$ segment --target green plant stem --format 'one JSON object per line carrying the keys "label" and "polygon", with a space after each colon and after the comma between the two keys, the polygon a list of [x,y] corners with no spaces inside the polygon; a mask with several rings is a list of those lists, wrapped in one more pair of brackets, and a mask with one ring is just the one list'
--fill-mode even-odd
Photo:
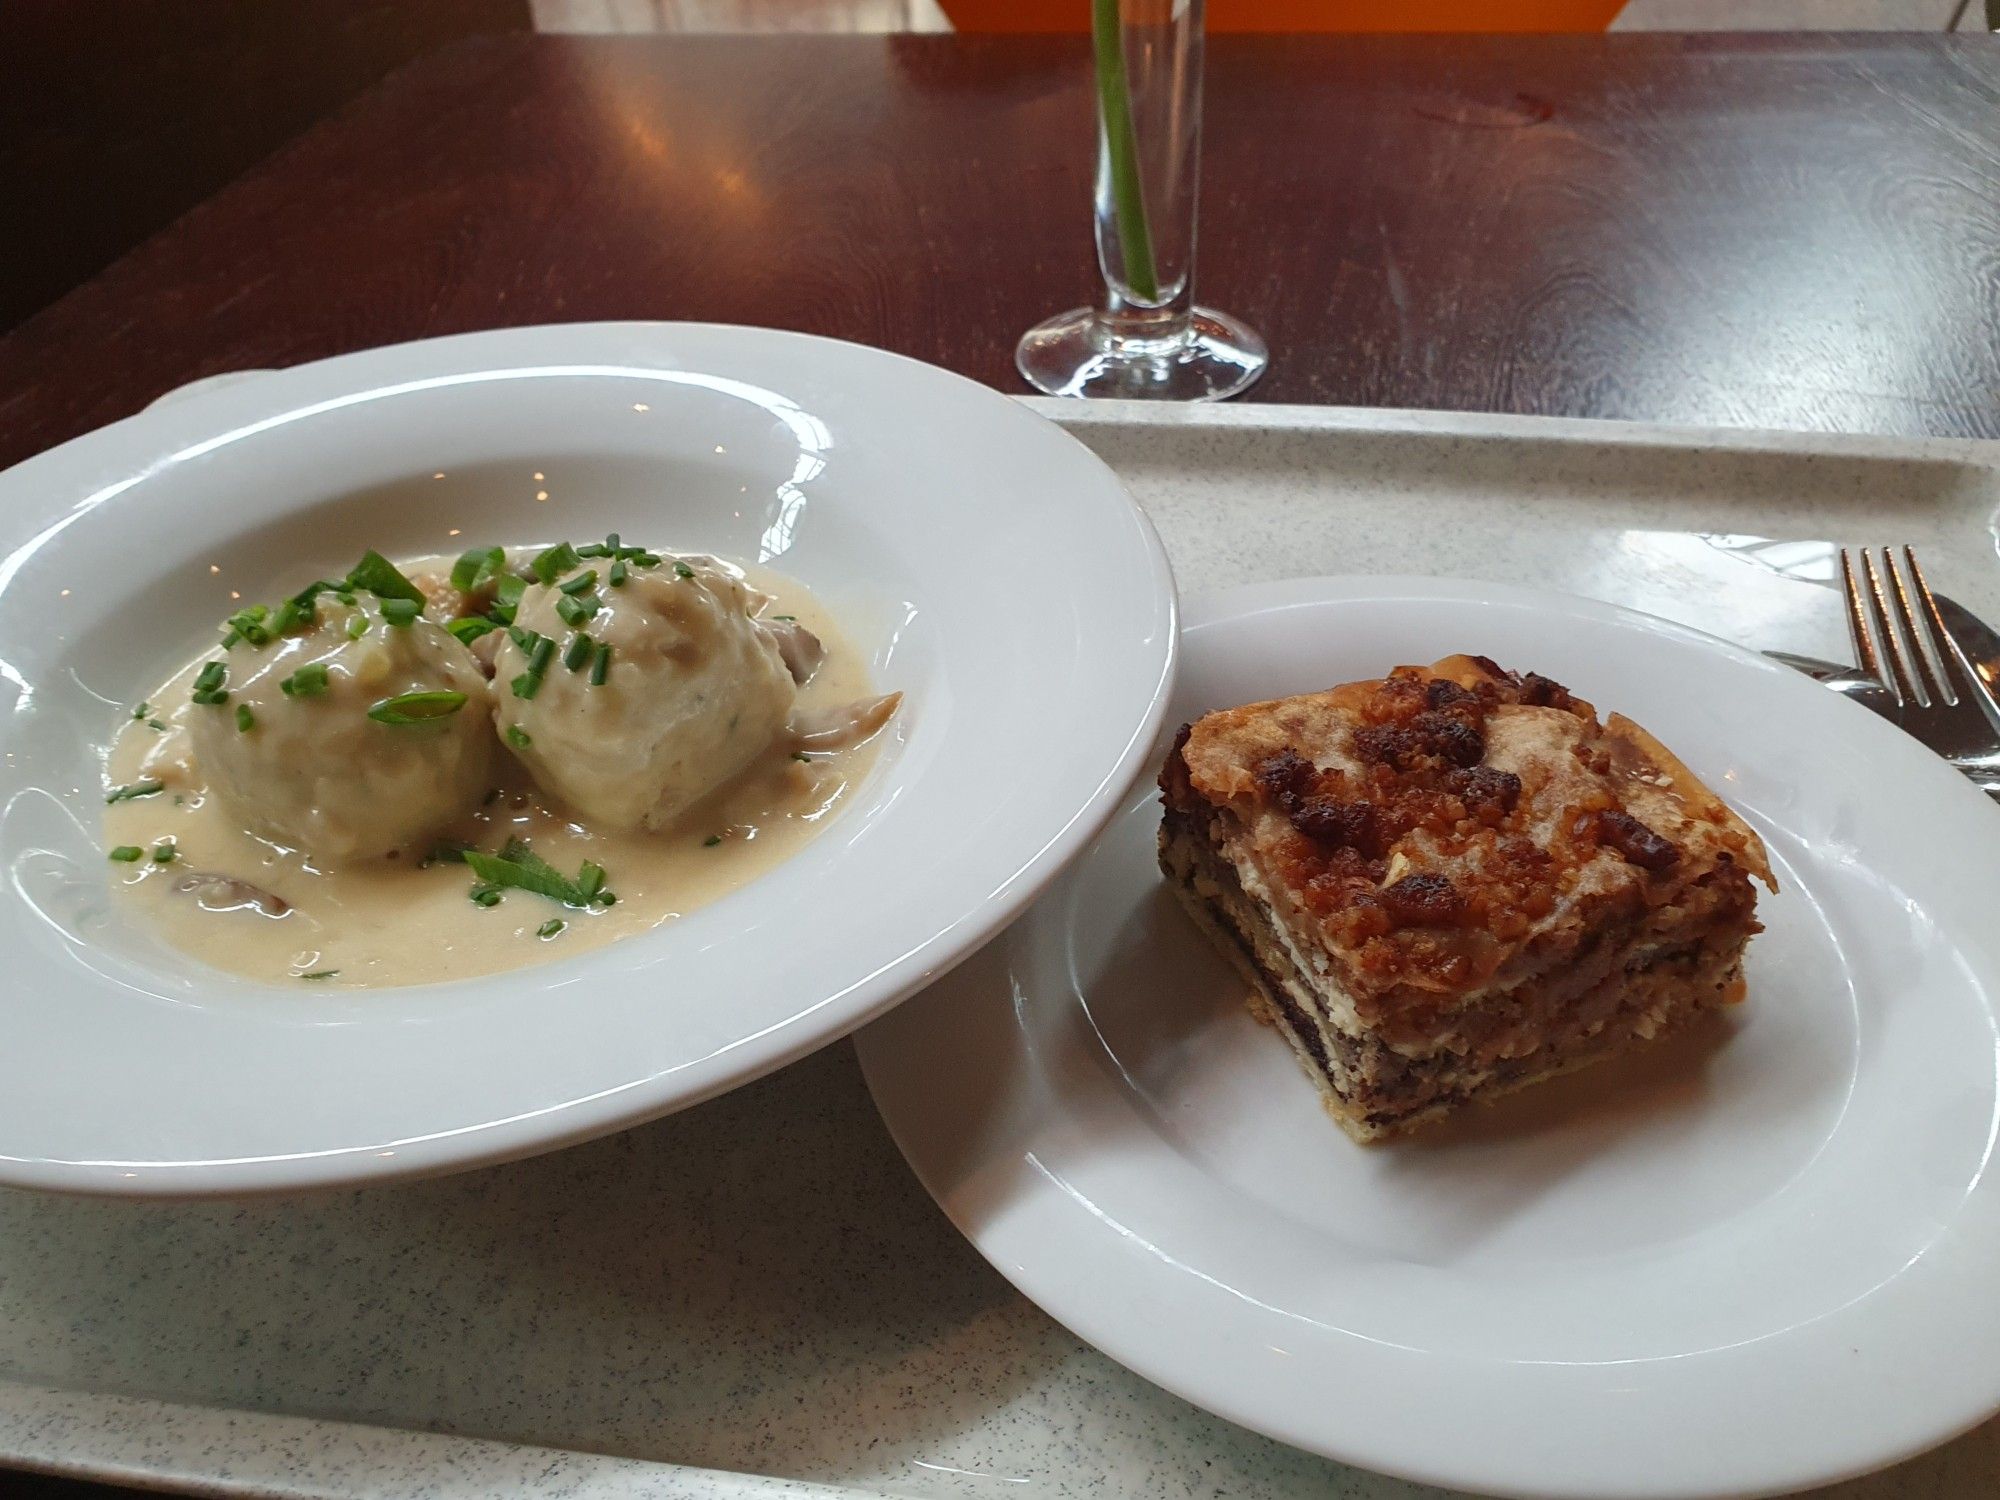
{"label": "green plant stem", "polygon": [[1093,33],[1100,115],[1105,137],[1124,279],[1140,300],[1150,303],[1158,301],[1157,277],[1138,162],[1136,135],[1132,118],[1121,27],[1120,0],[1093,0]]}

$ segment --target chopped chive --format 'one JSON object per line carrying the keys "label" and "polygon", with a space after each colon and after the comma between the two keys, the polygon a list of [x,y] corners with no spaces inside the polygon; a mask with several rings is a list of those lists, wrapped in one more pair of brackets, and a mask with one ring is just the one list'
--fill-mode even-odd
{"label": "chopped chive", "polygon": [[599,575],[595,569],[589,569],[558,585],[560,593],[571,595],[578,595],[586,592],[595,586]]}
{"label": "chopped chive", "polygon": [[660,556],[643,549],[626,549],[622,554],[636,565],[642,568],[650,568],[658,566],[662,560]]}
{"label": "chopped chive", "polygon": [[355,598],[341,580],[321,579],[310,584],[282,604],[269,620],[268,627],[270,634],[275,637],[313,626],[317,621],[319,595],[330,593],[351,607]]}
{"label": "chopped chive", "polygon": [[564,667],[573,672],[581,670],[592,658],[595,644],[589,636],[580,631],[572,637],[563,657]]}
{"label": "chopped chive", "polygon": [[676,560],[674,564],[675,571],[679,578],[685,580],[694,578],[695,574],[693,569],[683,561]]}
{"label": "chopped chive", "polygon": [[127,863],[135,863],[143,857],[144,850],[138,846],[124,845],[115,847],[108,852],[108,858],[113,861]]}
{"label": "chopped chive", "polygon": [[565,930],[568,924],[565,920],[558,918],[551,918],[538,928],[538,937],[544,940],[552,939]]}
{"label": "chopped chive", "polygon": [[459,712],[467,701],[466,693],[452,690],[433,690],[404,693],[378,701],[367,712],[367,718],[390,725],[415,725],[441,720]]}
{"label": "chopped chive", "polygon": [[722,835],[712,835],[703,841],[703,847],[710,848],[720,845],[723,841]]}
{"label": "chopped chive", "polygon": [[600,686],[606,682],[612,653],[612,648],[609,642],[600,642],[597,646],[589,680],[591,686]]}
{"label": "chopped chive", "polygon": [[532,736],[517,725],[510,725],[506,728],[504,737],[509,745],[516,749],[527,749],[532,743]]}
{"label": "chopped chive", "polygon": [[557,612],[564,622],[575,627],[580,627],[600,610],[601,603],[595,594],[581,596],[561,595],[557,601]]}
{"label": "chopped chive", "polygon": [[387,598],[380,601],[380,611],[385,622],[394,627],[405,628],[413,624],[421,612],[421,605],[415,601],[398,598]]}
{"label": "chopped chive", "polygon": [[225,649],[233,648],[237,641],[243,640],[260,647],[269,644],[273,634],[265,622],[271,617],[268,608],[260,604],[245,607],[227,618],[221,643]]}
{"label": "chopped chive", "polygon": [[514,677],[510,683],[511,692],[517,699],[530,700],[536,696],[542,683],[543,678],[528,671]]}
{"label": "chopped chive", "polygon": [[512,624],[526,585],[525,580],[516,574],[503,574],[496,580],[494,602],[489,608],[489,616],[500,624]]}
{"label": "chopped chive", "polygon": [[475,904],[485,908],[490,908],[498,904],[502,898],[503,892],[498,886],[490,884],[479,884],[472,887],[468,896]]}
{"label": "chopped chive", "polygon": [[235,716],[236,725],[239,732],[247,732],[255,726],[255,715],[248,704],[239,704],[236,709]]}
{"label": "chopped chive", "polygon": [[624,586],[628,577],[628,569],[626,561],[621,558],[613,562],[609,570],[609,586],[615,588]]}
{"label": "chopped chive", "polygon": [[281,690],[286,696],[309,697],[324,694],[329,688],[329,672],[325,663],[311,663],[301,667],[280,683]]}
{"label": "chopped chive", "polygon": [[358,640],[367,633],[368,621],[365,615],[357,613],[349,618],[345,627],[346,637],[350,640]]}
{"label": "chopped chive", "polygon": [[212,660],[202,668],[192,684],[192,700],[198,704],[214,706],[227,702],[228,695],[224,688],[227,669],[224,663]]}
{"label": "chopped chive", "polygon": [[146,720],[151,713],[151,704],[146,701],[142,701],[133,709],[131,717],[135,720]]}
{"label": "chopped chive", "polygon": [[166,839],[156,844],[151,855],[152,862],[164,864],[173,862],[178,856],[178,851],[173,839]]}
{"label": "chopped chive", "polygon": [[609,555],[609,549],[602,543],[590,543],[575,549],[577,555],[580,560],[594,560]]}
{"label": "chopped chive", "polygon": [[608,907],[616,904],[618,899],[614,892],[607,890],[601,890],[592,898],[593,904]]}
{"label": "chopped chive", "polygon": [[545,674],[555,653],[555,641],[548,637],[538,637],[528,659],[528,672],[538,678]]}
{"label": "chopped chive", "polygon": [[340,971],[336,969],[329,969],[301,974],[297,977],[304,981],[321,981],[329,979],[338,975]]}
{"label": "chopped chive", "polygon": [[508,626],[507,631],[510,641],[525,653],[531,653],[535,645],[541,638],[536,631],[517,626]]}
{"label": "chopped chive", "polygon": [[566,541],[546,549],[536,556],[531,565],[532,572],[538,581],[545,585],[553,585],[558,578],[574,569],[581,560],[574,547]]}
{"label": "chopped chive", "polygon": [[446,629],[463,644],[468,644],[501,627],[489,618],[480,616],[467,616],[447,622]]}
{"label": "chopped chive", "polygon": [[124,801],[154,795],[164,790],[164,783],[158,780],[143,780],[114,789],[106,797],[107,804],[113,804]]}
{"label": "chopped chive", "polygon": [[167,725],[161,720],[157,718],[150,718],[145,721],[148,727],[158,732],[163,732],[167,729]]}
{"label": "chopped chive", "polygon": [[376,551],[368,550],[343,581],[352,589],[369,591],[382,600],[400,599],[414,602],[421,608],[425,601],[423,593],[388,560]]}
{"label": "chopped chive", "polygon": [[473,593],[504,572],[506,565],[505,553],[499,546],[483,548],[470,548],[462,554],[451,571],[450,580],[453,588],[464,594]]}
{"label": "chopped chive", "polygon": [[797,616],[789,614],[777,614],[770,617],[772,619],[777,621],[796,622]]}
{"label": "chopped chive", "polygon": [[585,908],[593,904],[607,904],[603,868],[589,861],[584,861],[575,880],[567,879],[532,850],[523,839],[511,838],[498,856],[468,849],[463,857],[480,881],[472,889],[471,898],[482,903],[481,892],[497,892],[504,888],[519,888],[575,908]]}

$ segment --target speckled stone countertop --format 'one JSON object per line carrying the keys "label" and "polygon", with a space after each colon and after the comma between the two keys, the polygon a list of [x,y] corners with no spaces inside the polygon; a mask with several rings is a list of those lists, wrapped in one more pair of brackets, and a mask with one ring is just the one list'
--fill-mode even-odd
{"label": "speckled stone countertop", "polygon": [[[902,1163],[876,1116],[846,1043],[716,1101],[620,1136],[530,1161],[430,1182],[239,1204],[156,1205],[0,1193],[0,1461],[225,1493],[297,1496],[802,1496],[853,1491],[913,1496],[1326,1497],[1409,1500],[1443,1493],[1313,1458],[1209,1416],[1114,1365],[1025,1302],[954,1233]],[[1933,579],[1977,608],[2000,614],[1992,523],[2000,502],[2000,445],[1652,432],[1607,424],[1283,408],[1135,413],[1048,405],[1121,471],[1159,524],[1186,591],[1315,572],[1438,573],[1549,585],[1671,615],[1752,643],[1832,655],[1845,647],[1827,548],[1795,540],[1912,541],[1931,550]],[[1933,1454],[1822,1493],[1840,1500],[1972,1500],[2000,1493],[2000,1423],[1991,1423]]]}

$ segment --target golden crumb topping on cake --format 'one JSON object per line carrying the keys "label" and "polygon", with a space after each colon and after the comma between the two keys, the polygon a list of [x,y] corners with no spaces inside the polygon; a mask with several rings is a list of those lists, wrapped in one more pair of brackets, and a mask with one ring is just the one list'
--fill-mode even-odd
{"label": "golden crumb topping on cake", "polygon": [[1545,676],[1510,673],[1484,657],[1455,656],[1426,667],[1398,667],[1382,679],[1210,714],[1185,730],[1161,780],[1169,804],[1188,810],[1204,804],[1232,815],[1229,856],[1252,869],[1297,925],[1313,928],[1357,1001],[1437,1002],[1529,976],[1570,958],[1598,932],[1667,903],[1753,902],[1748,877],[1771,878],[1757,835],[1652,737],[1617,714],[1601,724],[1592,706]]}

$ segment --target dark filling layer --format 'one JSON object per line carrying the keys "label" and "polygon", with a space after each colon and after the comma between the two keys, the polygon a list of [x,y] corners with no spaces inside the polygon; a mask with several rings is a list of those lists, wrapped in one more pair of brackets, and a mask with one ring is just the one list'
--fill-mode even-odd
{"label": "dark filling layer", "polygon": [[1232,864],[1220,856],[1201,821],[1183,812],[1169,811],[1162,834],[1162,865],[1168,876],[1197,896],[1255,976],[1277,1020],[1322,1073],[1346,1114],[1371,1129],[1390,1127],[1419,1114],[1436,1114],[1475,1096],[1497,1094],[1537,1078],[1620,1052],[1719,1003],[1735,978],[1749,927],[1739,921],[1692,939],[1627,941],[1629,960],[1582,994],[1550,1035],[1525,1056],[1500,1058],[1478,1065],[1446,1049],[1419,1058],[1403,1055],[1371,1035],[1317,1024],[1296,992],[1316,990],[1286,951],[1273,914],[1244,890]]}

